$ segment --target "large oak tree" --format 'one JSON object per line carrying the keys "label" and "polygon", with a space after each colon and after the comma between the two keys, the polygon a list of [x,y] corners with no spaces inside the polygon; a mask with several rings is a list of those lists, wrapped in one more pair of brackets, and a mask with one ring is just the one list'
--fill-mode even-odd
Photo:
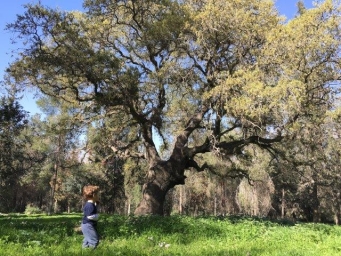
{"label": "large oak tree", "polygon": [[[280,17],[271,0],[206,0],[202,1],[148,0],[85,0],[84,5],[86,12],[64,12],[39,5],[27,5],[25,14],[18,16],[16,21],[8,26],[9,30],[17,33],[24,44],[19,50],[19,58],[10,65],[8,72],[12,79],[7,83],[39,88],[42,93],[79,106],[80,114],[89,118],[97,118],[102,115],[113,120],[114,127],[105,126],[111,131],[111,139],[105,142],[118,157],[145,158],[148,164],[141,202],[136,210],[135,214],[162,214],[165,195],[174,186],[185,183],[185,170],[191,168],[200,171],[211,166],[202,161],[202,154],[213,152],[225,157],[241,155],[245,146],[253,144],[270,151],[278,144],[292,138],[304,115],[322,115],[332,102],[337,82],[340,78],[340,6],[338,1],[327,0],[307,11],[300,5],[300,14],[289,22]],[[157,145],[170,146],[167,159],[162,158]]]}

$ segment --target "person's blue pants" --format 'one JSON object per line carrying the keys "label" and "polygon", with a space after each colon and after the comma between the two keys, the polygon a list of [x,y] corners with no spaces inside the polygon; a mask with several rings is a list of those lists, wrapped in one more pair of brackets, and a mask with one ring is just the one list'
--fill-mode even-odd
{"label": "person's blue pants", "polygon": [[83,224],[82,222],[81,227],[81,229],[84,237],[82,247],[84,248],[88,248],[88,247],[92,248],[96,248],[99,243],[99,237],[95,226],[90,223]]}

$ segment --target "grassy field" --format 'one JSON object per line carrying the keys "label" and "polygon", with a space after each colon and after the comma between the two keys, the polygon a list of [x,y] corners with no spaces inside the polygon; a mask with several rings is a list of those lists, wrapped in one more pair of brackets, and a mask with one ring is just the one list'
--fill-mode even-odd
{"label": "grassy field", "polygon": [[326,256],[341,255],[341,227],[323,224],[295,223],[282,223],[250,218],[232,217],[221,218],[211,217],[205,217],[195,218],[182,216],[160,217],[128,217],[113,215],[102,215],[99,224],[99,232],[101,236],[100,246],[95,250],[81,249],[82,235],[79,230],[81,215],[77,214],[48,216],[42,215],[0,215],[0,255],[35,255],[39,256],[48,255],[155,255],[182,255],[186,256],[197,255],[241,255],[245,256],[258,255],[284,256],[293,255]]}

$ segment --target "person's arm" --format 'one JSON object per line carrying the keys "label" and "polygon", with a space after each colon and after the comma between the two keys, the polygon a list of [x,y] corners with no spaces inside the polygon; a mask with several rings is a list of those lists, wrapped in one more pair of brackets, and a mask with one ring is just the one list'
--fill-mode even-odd
{"label": "person's arm", "polygon": [[90,220],[97,221],[99,218],[99,214],[94,214],[86,217]]}

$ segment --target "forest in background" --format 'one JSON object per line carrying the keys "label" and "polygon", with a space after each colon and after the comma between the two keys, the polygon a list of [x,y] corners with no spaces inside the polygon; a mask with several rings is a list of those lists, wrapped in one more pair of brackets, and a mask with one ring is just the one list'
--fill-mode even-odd
{"label": "forest in background", "polygon": [[[0,213],[65,213],[80,212],[84,203],[81,193],[83,185],[96,184],[101,187],[101,195],[100,212],[128,215],[133,213],[141,198],[143,179],[140,170],[147,164],[143,162],[135,165],[117,158],[106,159],[106,153],[94,149],[102,147],[95,128],[89,130],[89,145],[85,145],[84,136],[85,130],[80,129],[76,120],[70,120],[68,116],[62,114],[58,104],[46,100],[41,102],[48,110],[44,118],[39,115],[30,117],[15,99],[2,97],[0,106],[1,122],[1,160]],[[174,214],[182,214],[192,216],[211,216],[244,215],[295,220],[334,223],[339,224],[340,212],[340,162],[339,123],[330,123],[323,127],[305,131],[306,136],[302,144],[285,145],[287,160],[278,162],[274,161],[269,153],[251,146],[246,150],[255,158],[252,163],[246,162],[244,167],[248,172],[248,177],[243,173],[230,175],[228,169],[224,170],[223,164],[213,172],[207,171],[198,173],[188,169],[186,185],[177,186],[168,193],[164,209],[165,215]],[[93,148],[95,153],[83,151],[86,148]],[[213,155],[211,161],[219,161]],[[300,160],[295,160],[298,155]]]}
{"label": "forest in background", "polygon": [[[212,1],[170,1],[119,1],[85,0],[84,4],[85,12],[64,12],[39,5],[27,5],[25,13],[7,27],[24,46],[17,50],[18,58],[7,68],[5,78],[1,85],[8,93],[0,99],[0,212],[43,212],[52,213],[81,211],[83,202],[81,195],[82,187],[88,183],[101,186],[101,211],[106,213],[167,215],[171,214],[202,215],[247,215],[339,224],[341,216],[340,175],[340,117],[339,98],[341,25],[341,6],[337,0],[322,1],[309,11],[299,2],[297,16],[287,23],[279,16],[272,1]],[[42,115],[29,116],[17,101],[24,91],[34,88]]]}

